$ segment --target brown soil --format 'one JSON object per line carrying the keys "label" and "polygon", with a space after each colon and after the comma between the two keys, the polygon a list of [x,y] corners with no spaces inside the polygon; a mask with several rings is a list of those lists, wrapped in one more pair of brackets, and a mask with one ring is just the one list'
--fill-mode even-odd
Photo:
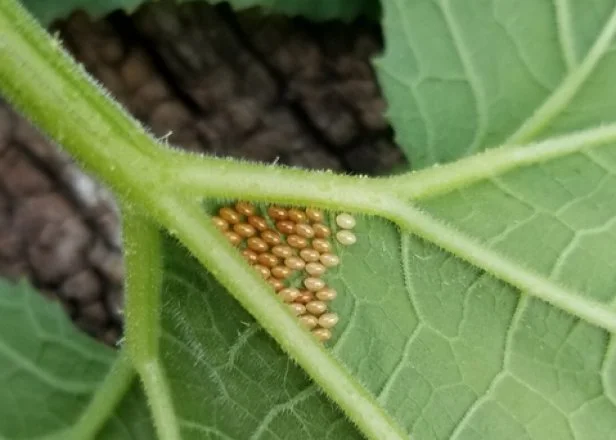
{"label": "brown soil", "polygon": [[[144,7],[131,16],[117,12],[99,21],[79,12],[54,26],[68,49],[112,94],[159,137],[167,137],[170,143],[186,149],[265,162],[366,174],[382,174],[403,160],[392,140],[391,131],[383,116],[384,106],[369,60],[381,49],[379,29],[370,22],[312,24],[303,20],[261,15],[255,11],[236,15],[228,7],[212,7],[202,2],[177,6],[157,3]],[[0,100],[0,275],[14,279],[25,276],[48,297],[59,299],[75,322],[87,332],[113,345],[122,332],[122,263],[118,212],[111,195],[73,164],[70,159]]]}

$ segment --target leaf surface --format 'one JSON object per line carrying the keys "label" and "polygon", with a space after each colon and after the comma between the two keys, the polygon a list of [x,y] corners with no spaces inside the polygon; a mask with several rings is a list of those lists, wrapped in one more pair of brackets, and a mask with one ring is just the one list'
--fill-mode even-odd
{"label": "leaf surface", "polygon": [[[56,438],[66,438],[69,429],[75,424],[94,393],[100,386],[116,355],[113,350],[92,340],[74,327],[58,304],[45,300],[25,283],[13,284],[0,279],[0,437],[9,439]],[[136,384],[118,406],[116,412],[103,429],[98,439],[152,439],[153,433],[147,408],[140,389]]]}
{"label": "leaf surface", "polygon": [[[576,2],[476,2],[471,5],[445,1],[385,2],[384,25],[387,50],[377,67],[399,142],[417,168],[460,158],[501,144],[537,140],[597,126],[614,119],[610,81],[616,68],[613,57],[614,2],[595,2],[590,10],[578,11]],[[415,306],[421,327],[436,333],[436,341],[423,346],[432,356],[433,372],[450,362],[460,378],[447,383],[447,393],[430,416],[438,386],[431,380],[421,411],[412,416],[404,414],[417,438],[608,438],[615,433],[616,399],[616,352],[612,336],[591,322],[585,321],[520,292],[429,244],[403,237],[401,249],[408,251],[406,271],[416,296]],[[580,297],[597,301],[605,311],[615,310],[613,247],[616,219],[616,200],[613,189],[616,166],[616,146],[608,145],[494,176],[418,202],[420,208],[453,231],[460,231],[480,244],[478,248],[498,252],[522,272],[528,270],[561,287],[566,298]],[[417,358],[420,352],[411,342],[409,356]]]}
{"label": "leaf surface", "polygon": [[[616,353],[609,334],[600,328],[524,294],[454,256],[410,234],[403,234],[390,222],[372,217],[360,217],[357,228],[359,242],[351,248],[338,247],[335,251],[342,257],[341,269],[328,275],[328,282],[342,293],[331,306],[342,316],[330,349],[414,438],[546,438],[596,438],[615,431]],[[187,438],[199,438],[199,433],[214,432],[224,438],[283,438],[292,434],[307,438],[361,438],[331,405],[216,282],[171,241],[166,247],[165,330],[163,349],[174,395]],[[465,198],[491,203],[482,184],[465,190]],[[513,172],[509,181],[523,183],[529,179],[523,172]],[[540,267],[550,255],[538,252],[533,266]],[[440,200],[426,201],[425,206],[437,214]],[[588,270],[581,266],[577,272],[566,271],[572,279]],[[442,210],[459,197],[445,198]],[[199,395],[209,393],[217,398],[199,400]],[[577,251],[587,253],[594,247],[582,246]],[[454,213],[466,204],[451,204]],[[606,239],[599,253],[611,247]],[[461,219],[475,217],[458,213]],[[612,151],[612,146],[596,153]]]}
{"label": "leaf surface", "polygon": [[[385,219],[358,217],[357,245],[336,249],[342,260],[341,268],[328,274],[328,280],[341,294],[331,307],[342,316],[331,345],[332,353],[414,439],[528,438],[591,439],[616,437],[616,346],[603,324],[576,309],[579,304],[591,303],[611,317],[614,313],[613,245],[616,204],[613,192],[616,146],[608,144],[493,175],[414,202],[427,217],[424,226],[438,226],[446,235],[423,240],[426,230],[402,231]],[[614,76],[611,47],[614,27],[610,5],[597,2],[587,14],[574,13],[576,6],[566,2],[458,2],[385,2],[386,57],[379,63],[381,81],[390,101],[390,115],[401,142],[418,168],[452,160],[504,143],[545,138],[583,128],[592,129],[611,119],[612,100],[608,79]],[[170,238],[165,245],[162,359],[170,383],[172,400],[185,438],[359,438],[353,427],[218,284]],[[522,292],[512,286],[530,273],[537,280],[556,285],[567,311],[539,300],[534,289]],[[468,264],[483,255],[503,257],[511,283],[493,277],[494,267]],[[490,167],[485,155],[475,162],[479,171]]]}
{"label": "leaf surface", "polygon": [[507,143],[522,143],[586,128],[614,120],[616,115],[615,90],[611,85],[616,64],[613,48],[616,29],[616,12],[612,0],[593,1],[592,6],[572,1],[477,1],[469,5],[463,2],[422,0],[417,1],[389,0],[384,3],[385,54],[377,63],[377,70],[389,107],[389,117],[396,130],[398,143],[403,147],[417,169],[436,163],[442,163]]}
{"label": "leaf surface", "polygon": [[358,434],[341,413],[255,322],[253,318],[176,242],[168,238],[165,245],[165,275],[163,287],[162,358],[169,378],[174,405],[179,417],[183,439],[213,438],[234,439],[283,439],[293,435],[303,439],[325,439],[358,438]]}
{"label": "leaf surface", "polygon": [[[350,20],[362,14],[366,14],[373,17],[379,14],[379,5],[377,0],[294,0],[290,1],[284,0],[232,0],[228,1],[234,9],[241,10],[256,7],[263,8],[264,12],[279,13],[295,16],[301,15],[314,20],[328,20],[335,19]],[[48,25],[56,19],[67,17],[70,13],[78,9],[83,9],[95,17],[99,17],[116,10],[124,10],[131,13],[146,1],[144,0],[109,0],[104,2],[93,0],[65,0],[52,2],[45,0],[23,0],[24,5],[44,24]],[[207,0],[212,4],[222,4],[224,0]],[[181,2],[186,0],[177,0]]]}

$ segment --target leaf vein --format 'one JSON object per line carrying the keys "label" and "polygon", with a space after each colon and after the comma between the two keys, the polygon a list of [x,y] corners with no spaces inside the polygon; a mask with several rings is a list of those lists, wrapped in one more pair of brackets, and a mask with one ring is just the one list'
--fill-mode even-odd
{"label": "leaf vein", "polygon": [[569,104],[608,50],[616,31],[616,8],[611,14],[609,19],[586,56],[578,66],[566,76],[560,84],[535,112],[506,140],[503,144],[517,144],[531,140],[535,136]]}
{"label": "leaf vein", "polygon": [[556,16],[556,22],[560,46],[564,62],[570,72],[577,64],[577,58],[574,47],[574,40],[571,19],[572,21],[571,12],[569,6],[568,0],[554,0],[554,5]]}
{"label": "leaf vein", "polygon": [[454,45],[458,53],[465,72],[468,79],[468,83],[473,96],[477,113],[477,124],[474,130],[473,138],[466,150],[466,154],[470,154],[478,149],[481,143],[486,130],[487,120],[487,109],[484,104],[487,100],[484,92],[481,87],[481,81],[476,71],[472,61],[472,57],[462,37],[462,31],[455,19],[451,11],[451,2],[448,0],[438,0],[438,5],[450,31]]}

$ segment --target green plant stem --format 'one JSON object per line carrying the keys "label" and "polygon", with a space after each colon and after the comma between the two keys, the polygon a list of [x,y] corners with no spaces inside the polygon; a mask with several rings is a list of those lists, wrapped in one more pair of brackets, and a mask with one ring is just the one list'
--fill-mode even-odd
{"label": "green plant stem", "polygon": [[125,283],[126,298],[125,303],[125,344],[133,363],[137,366],[152,361],[158,354],[160,331],[160,303],[162,280],[162,258],[160,246],[160,233],[157,226],[148,219],[135,213],[129,204],[122,204],[124,259],[127,276]]}
{"label": "green plant stem", "polygon": [[610,145],[616,142],[616,123],[596,128],[582,131],[522,146],[508,146],[487,150],[486,152],[461,159],[455,162],[389,178],[385,184],[390,193],[396,194],[402,198],[416,200],[427,199],[462,189],[475,183],[487,180],[517,169],[563,157],[579,152],[586,153],[593,148]]}
{"label": "green plant stem", "polygon": [[[380,213],[383,205],[380,200],[384,195],[389,196],[395,195],[404,200],[418,200],[436,197],[506,173],[515,169],[551,160],[616,142],[616,123],[527,145],[496,148],[476,155],[461,159],[453,163],[386,178],[361,178],[280,167],[269,167],[217,158],[208,157],[177,151],[172,152],[173,158],[170,162],[175,184],[185,193],[198,197],[208,192],[215,192],[236,198],[249,197],[256,200],[261,196],[275,193],[275,201],[297,203],[298,196],[309,195],[324,208],[338,209],[342,203],[346,209],[355,209],[370,213]],[[229,189],[228,181],[239,182]]]}
{"label": "green plant stem", "polygon": [[151,188],[160,184],[155,171],[160,165],[160,161],[155,160],[164,150],[148,136],[141,125],[105,94],[64,51],[58,41],[53,40],[15,0],[1,0],[0,5],[0,87],[11,103],[29,117],[54,140],[62,144],[65,149],[88,170],[94,172],[101,180],[113,183],[113,189],[122,197],[131,191],[131,184],[136,177]]}
{"label": "green plant stem", "polygon": [[69,431],[62,435],[62,438],[69,440],[81,440],[94,439],[99,431],[108,420],[121,400],[125,395],[133,381],[135,375],[135,371],[127,355],[126,351],[122,349],[111,368],[87,407],[82,413],[77,421]]}
{"label": "green plant stem", "polygon": [[181,438],[177,417],[171,399],[171,392],[169,388],[164,370],[157,358],[151,361],[139,365],[139,370],[140,374],[152,413],[159,440],[180,440]]}
{"label": "green plant stem", "polygon": [[161,309],[160,305],[162,281],[162,260],[159,228],[148,219],[138,214],[125,202],[122,206],[123,222],[124,256],[126,271],[128,275],[125,284],[125,312],[126,318],[125,345],[134,366],[139,373],[150,406],[152,410],[154,423],[161,440],[174,440],[180,438],[179,426],[171,400],[171,396],[164,371],[159,362],[160,318]]}
{"label": "green plant stem", "polygon": [[339,175],[328,172],[319,172],[283,167],[261,165],[184,153],[174,152],[170,165],[169,172],[173,174],[174,185],[177,190],[197,200],[210,195],[221,198],[257,200],[299,205],[307,205],[314,204],[320,207],[335,210],[343,208],[370,214],[380,214],[390,206],[382,198],[390,196],[375,183],[386,179],[380,179]]}

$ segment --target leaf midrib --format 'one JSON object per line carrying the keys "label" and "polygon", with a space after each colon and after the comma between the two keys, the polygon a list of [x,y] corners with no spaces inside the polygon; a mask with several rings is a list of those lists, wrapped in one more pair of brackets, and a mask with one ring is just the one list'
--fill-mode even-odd
{"label": "leaf midrib", "polygon": [[[363,200],[366,205],[370,205],[371,196],[380,195],[379,209],[377,213],[392,220],[432,242],[494,275],[540,299],[545,300],[570,313],[598,326],[614,331],[616,315],[602,305],[578,296],[566,291],[559,286],[531,272],[460,233],[448,225],[444,225],[409,206],[405,199],[388,196],[374,187],[372,191],[367,191],[364,199],[355,194],[357,200],[349,203],[358,211],[358,207],[352,204]],[[240,192],[250,192],[250,198],[267,201],[288,197],[277,178],[269,183],[267,176],[259,176],[260,173],[245,175],[241,172],[236,173],[232,167],[226,166],[219,176],[214,168],[204,167],[208,174],[206,178],[198,172],[194,177],[200,177],[201,182],[196,185],[202,193],[213,196],[217,193],[207,194],[208,186],[203,183],[209,179],[218,180],[232,177]],[[301,205],[310,204],[314,199],[325,200],[338,205],[343,210],[347,204],[348,191],[358,191],[351,188],[345,188],[338,197],[323,190],[317,179],[312,175],[313,184],[295,186],[295,200],[291,203]],[[614,127],[609,127],[608,132],[584,133],[577,138],[578,144],[565,149],[561,148],[549,153],[558,158],[578,151],[585,146],[580,141],[588,140],[589,133],[595,145],[600,145],[613,135]],[[453,250],[449,242],[452,237],[463,245]],[[263,179],[256,191],[250,189],[256,179]],[[519,285],[513,277],[526,278],[525,285]],[[289,171],[289,176],[297,180],[296,171]],[[349,179],[348,183],[357,183],[357,179]],[[237,258],[232,250],[229,258]],[[541,284],[536,290],[533,283]],[[501,265],[507,269],[503,274]],[[536,157],[529,162],[536,163]],[[285,171],[277,170],[284,176]],[[345,186],[344,179],[339,184]],[[253,171],[262,169],[256,166]],[[413,221],[409,221],[410,217],[415,217]],[[200,159],[206,162],[211,159]],[[368,181],[376,184],[375,180]],[[541,160],[546,157],[540,155]],[[578,308],[583,310],[580,314]]]}
{"label": "leaf midrib", "polygon": [[[605,305],[568,291],[546,278],[536,274],[472,238],[414,208],[408,206],[408,193],[418,199],[443,194],[519,168],[559,158],[616,141],[616,124],[596,128],[526,146],[496,149],[467,158],[454,163],[392,178],[380,179],[362,179],[364,195],[358,193],[358,179],[336,176],[338,192],[324,191],[319,182],[328,175],[292,170],[278,170],[276,177],[268,176],[268,168],[252,167],[254,172],[247,176],[242,170],[227,166],[217,168],[218,159],[199,158],[200,164],[195,164],[195,156],[176,152],[182,162],[180,180],[184,181],[184,190],[217,197],[224,193],[211,190],[220,181],[233,180],[237,189],[237,198],[247,197],[256,200],[271,201],[288,200],[287,187],[292,188],[295,205],[308,205],[317,202],[343,209],[373,213],[389,219],[479,268],[484,270],[509,284],[593,324],[612,331],[616,331],[616,311]],[[443,236],[463,244],[454,248]],[[255,191],[253,181],[261,181]],[[298,173],[303,175],[302,181],[298,182]],[[390,187],[394,190],[394,197],[390,193]],[[373,202],[378,198],[378,206]]]}
{"label": "leaf midrib", "polygon": [[612,143],[616,142],[616,124],[609,124],[557,137],[551,138],[535,143],[505,146],[488,150],[442,166],[436,166],[408,174],[392,177],[381,181],[383,187],[388,187],[396,194],[402,198],[417,200],[429,199],[465,188],[474,184],[491,179],[517,169],[561,158],[578,153],[583,154],[587,151],[603,147],[613,147]]}

